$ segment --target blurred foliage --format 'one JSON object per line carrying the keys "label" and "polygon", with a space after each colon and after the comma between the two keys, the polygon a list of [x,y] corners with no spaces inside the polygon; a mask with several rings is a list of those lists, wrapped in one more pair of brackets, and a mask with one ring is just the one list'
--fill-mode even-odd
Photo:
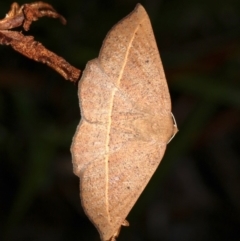
{"label": "blurred foliage", "polygon": [[[165,156],[156,173],[129,216],[131,226],[123,229],[118,240],[239,240],[240,210],[240,148],[239,141],[240,127],[240,1],[186,0],[150,0],[142,2],[149,14],[160,50],[172,97],[173,109],[180,131],[169,145]],[[72,137],[80,118],[77,94],[77,87],[67,82],[46,66],[29,60],[5,46],[0,46],[0,153],[1,157],[0,168],[1,186],[0,232],[6,240],[14,241],[27,240],[99,240],[97,232],[85,215],[80,205],[79,196],[78,178],[73,175],[69,150]],[[75,66],[83,70],[87,61],[96,57],[106,34],[111,27],[134,8],[136,1],[116,1],[105,0],[71,1],[54,0],[50,2],[69,22],[63,27],[57,20],[44,18],[33,24],[28,34],[32,35],[49,49],[61,56]],[[0,13],[2,17],[7,13],[12,2],[6,0],[0,2]]]}

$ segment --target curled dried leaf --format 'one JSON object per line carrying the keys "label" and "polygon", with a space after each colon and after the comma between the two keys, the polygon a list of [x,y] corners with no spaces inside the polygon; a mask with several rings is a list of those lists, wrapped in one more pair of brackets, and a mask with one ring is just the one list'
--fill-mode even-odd
{"label": "curled dried leaf", "polygon": [[42,17],[47,16],[45,17],[58,18],[63,23],[61,24],[66,24],[66,19],[61,15],[49,4],[44,2],[37,2],[28,4],[24,4],[20,7],[18,3],[14,2],[11,6],[9,11],[6,15],[4,19],[0,20],[0,30],[7,30],[21,26],[23,26],[24,30],[28,31],[32,22],[37,20]]}
{"label": "curled dried leaf", "polygon": [[52,6],[46,3],[42,2],[35,2],[37,3],[28,4],[24,4],[23,7],[23,12],[25,16],[25,22],[24,20],[23,28],[27,31],[29,28],[32,22],[32,21],[36,21],[40,18],[46,16],[46,17],[57,18],[63,23],[61,24],[66,24],[66,22],[65,18],[58,13],[56,11]]}

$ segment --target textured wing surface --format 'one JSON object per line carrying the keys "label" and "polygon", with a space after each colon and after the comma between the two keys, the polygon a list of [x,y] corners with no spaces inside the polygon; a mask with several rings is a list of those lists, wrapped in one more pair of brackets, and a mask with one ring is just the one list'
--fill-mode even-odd
{"label": "textured wing surface", "polygon": [[109,80],[107,81],[108,78],[100,68],[97,60],[92,60],[87,64],[82,77],[79,83],[79,96],[81,111],[81,121],[78,127],[72,143],[71,149],[73,160],[74,173],[80,177],[80,193],[82,205],[86,213],[99,231],[108,229],[111,227],[108,208],[107,193],[107,181],[108,177],[107,168],[108,153],[107,146],[109,135],[108,131],[109,127],[109,111],[112,104],[112,94],[114,87]]}
{"label": "textured wing surface", "polygon": [[102,240],[108,240],[115,235],[128,214],[150,179],[160,162],[165,151],[166,145],[173,132],[173,126],[171,114],[171,103],[167,85],[162,65],[149,19],[142,5],[138,5],[133,12],[113,27],[105,39],[98,59],[89,62],[79,83],[79,95],[82,118],[75,135],[71,149],[73,157],[74,171],[80,178],[81,192],[81,200],[86,213],[98,229]]}

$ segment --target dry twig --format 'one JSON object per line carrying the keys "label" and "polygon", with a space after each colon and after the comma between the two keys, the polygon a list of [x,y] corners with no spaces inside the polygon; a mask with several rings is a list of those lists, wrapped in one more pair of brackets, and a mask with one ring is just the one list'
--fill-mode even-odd
{"label": "dry twig", "polygon": [[28,31],[32,22],[36,21],[40,18],[45,16],[53,18],[58,18],[64,24],[66,24],[66,21],[64,17],[57,13],[55,9],[50,5],[46,3],[42,2],[36,2],[29,4],[24,4],[20,6],[16,3],[12,3],[10,10],[6,15],[4,19],[0,20],[0,44],[5,45],[9,45],[15,50],[33,60],[46,64],[52,68],[60,74],[67,80],[74,82],[78,80],[81,72],[80,70],[72,66],[66,61],[61,57],[57,55],[45,48],[42,44],[37,41],[35,41],[33,36],[26,36],[20,32],[9,30],[11,29],[22,26],[25,31]]}

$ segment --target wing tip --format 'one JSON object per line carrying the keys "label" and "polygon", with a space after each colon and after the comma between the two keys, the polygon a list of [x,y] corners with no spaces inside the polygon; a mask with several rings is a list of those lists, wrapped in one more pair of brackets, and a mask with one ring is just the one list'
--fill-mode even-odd
{"label": "wing tip", "polygon": [[129,17],[133,15],[137,15],[139,20],[141,21],[142,18],[147,17],[148,17],[148,15],[145,9],[142,4],[138,3],[137,4],[132,12],[128,15],[125,17]]}
{"label": "wing tip", "polygon": [[146,13],[146,11],[142,4],[138,3],[137,3],[134,10],[132,11],[142,11]]}
{"label": "wing tip", "polygon": [[113,26],[107,34],[104,40],[98,57],[100,64],[106,72],[107,74],[112,73],[110,74],[116,73],[111,69],[107,67],[111,61],[116,59],[115,54],[112,54],[117,52],[118,54],[118,60],[120,61],[126,53],[124,49],[120,46],[124,44],[129,44],[132,38],[134,33],[141,23],[145,24],[143,20],[148,20],[150,21],[149,17],[146,11],[142,5],[138,3],[133,10],[133,11],[123,18]]}

